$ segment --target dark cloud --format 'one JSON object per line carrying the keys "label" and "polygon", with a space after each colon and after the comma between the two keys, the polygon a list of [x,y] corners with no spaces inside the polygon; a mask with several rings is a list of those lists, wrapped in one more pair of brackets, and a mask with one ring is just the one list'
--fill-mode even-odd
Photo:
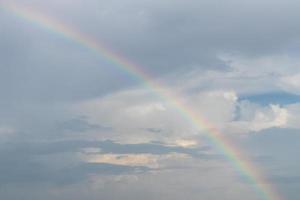
{"label": "dark cloud", "polygon": [[210,149],[209,147],[187,148],[175,146],[168,146],[163,144],[155,143],[128,144],[122,144],[114,142],[109,140],[103,141],[74,140],[65,141],[49,142],[28,142],[14,143],[12,142],[4,144],[2,148],[6,151],[5,154],[15,154],[38,155],[44,155],[62,153],[71,152],[75,153],[80,152],[85,148],[97,148],[101,149],[101,154],[111,153],[116,154],[154,154],[159,155],[173,153],[182,153],[201,158],[201,157],[205,158],[214,157],[214,155],[206,155],[206,151]]}
{"label": "dark cloud", "polygon": [[80,182],[87,180],[90,175],[114,175],[138,173],[149,171],[150,169],[146,167],[136,166],[132,166],[120,165],[104,163],[80,163],[74,166],[66,167],[62,169],[49,168],[47,165],[36,162],[20,157],[15,157],[15,159],[10,161],[6,160],[2,160],[0,168],[0,185],[14,184],[18,185],[23,184],[28,184],[43,183],[65,185],[72,184]]}
{"label": "dark cloud", "polygon": [[85,117],[80,117],[78,118],[74,118],[70,120],[58,123],[57,125],[57,129],[63,131],[76,132],[80,132],[82,133],[86,131],[92,130],[107,131],[111,131],[112,129],[113,128],[101,126],[96,124],[90,124]]}
{"label": "dark cloud", "polygon": [[144,130],[155,133],[159,133],[163,131],[162,129],[156,128],[145,128]]}
{"label": "dark cloud", "polygon": [[[46,14],[53,15],[62,20],[73,25],[83,32],[105,43],[110,47],[143,66],[145,70],[158,76],[165,74],[178,74],[185,73],[193,69],[211,69],[228,70],[228,65],[218,58],[218,54],[235,52],[247,56],[260,56],[285,52],[294,41],[299,40],[299,34],[300,30],[297,25],[299,3],[292,1],[260,1],[242,2],[234,0],[224,2],[212,1],[193,1],[184,2],[177,0],[173,1],[155,2],[146,0],[142,1],[91,1],[87,2],[77,1],[68,6],[69,1],[59,2],[44,2],[36,0],[26,3]],[[19,18],[8,12],[3,12],[0,22],[2,27],[0,43],[1,73],[0,79],[2,95],[1,102],[8,103],[12,101],[21,103],[27,100],[33,101],[52,102],[64,100],[76,100],[100,96],[136,83],[136,81],[100,55],[95,56],[91,51],[71,41],[27,21]],[[85,10],[81,10],[84,3]]]}
{"label": "dark cloud", "polygon": [[91,175],[110,175],[143,173],[152,170],[148,167],[119,165],[104,163],[86,163],[73,156],[80,152],[87,154],[90,154],[82,150],[86,148],[98,148],[102,150],[98,154],[153,154],[160,155],[172,153],[182,153],[190,155],[200,159],[219,159],[214,155],[209,155],[205,153],[207,148],[190,149],[188,148],[166,146],[162,144],[121,144],[110,141],[72,141],[50,142],[32,142],[24,143],[12,142],[3,144],[0,150],[0,158],[1,162],[0,171],[0,184],[12,184],[34,183],[38,182],[56,184],[70,184],[86,180]]}
{"label": "dark cloud", "polygon": [[[164,72],[173,73],[182,69],[186,70],[195,68],[202,69],[227,69],[226,64],[218,59],[218,53],[236,53],[248,56],[260,56],[280,53],[286,49],[295,40],[299,40],[298,34],[300,30],[297,25],[298,9],[300,5],[297,1],[259,1],[243,2],[232,0],[224,2],[214,1],[191,1],[185,2],[178,0],[173,1],[155,2],[146,0],[144,1],[113,1],[109,3],[89,3],[86,5],[99,9],[105,14],[102,15],[98,12],[92,13],[82,20],[94,20],[103,26],[92,29],[100,34],[109,45],[119,50],[133,60],[148,68],[152,72]],[[84,28],[91,29],[91,27],[86,22]]]}

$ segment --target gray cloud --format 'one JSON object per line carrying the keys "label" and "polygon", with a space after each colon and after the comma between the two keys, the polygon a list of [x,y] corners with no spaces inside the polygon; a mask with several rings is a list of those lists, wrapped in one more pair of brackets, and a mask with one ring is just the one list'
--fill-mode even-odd
{"label": "gray cloud", "polygon": [[84,132],[90,130],[96,130],[107,131],[111,131],[112,128],[110,127],[106,127],[95,124],[90,124],[85,117],[78,117],[80,118],[75,118],[67,121],[58,123],[57,125],[57,129],[62,131],[79,132]]}
{"label": "gray cloud", "polygon": [[198,159],[220,159],[220,156],[205,154],[206,148],[200,148],[194,149],[178,147],[172,147],[161,144],[121,144],[110,141],[77,141],[48,142],[30,142],[26,143],[18,142],[10,142],[2,145],[0,152],[0,158],[1,162],[0,171],[0,185],[7,184],[22,184],[24,183],[31,184],[39,182],[44,183],[59,184],[66,185],[84,181],[88,179],[89,175],[106,175],[133,174],[144,173],[153,169],[141,166],[130,166],[105,163],[86,163],[77,158],[75,155],[80,152],[84,153],[83,149],[88,148],[98,148],[102,150],[99,154],[147,154],[160,155],[172,153],[181,153],[193,156]]}
{"label": "gray cloud", "polygon": [[[86,5],[99,9],[105,14],[102,15],[98,12],[90,15],[93,17],[87,16],[85,20],[97,19],[97,23],[103,25],[98,31],[112,47],[120,48],[122,52],[133,60],[137,61],[151,70],[173,72],[184,68],[185,71],[188,68],[209,68],[226,69],[226,64],[218,59],[218,54],[223,52],[227,53],[236,52],[239,54],[251,56],[262,56],[268,54],[275,54],[283,51],[293,44],[292,41],[297,40],[300,31],[297,27],[297,20],[299,3],[292,1],[260,1],[242,2],[234,0],[224,2],[214,1],[182,1],[178,0],[174,1],[155,2],[146,0],[144,1],[130,1],[126,2],[114,1],[107,3],[91,3]],[[273,12],[265,12],[270,9]],[[87,24],[86,27],[90,28]]]}
{"label": "gray cloud", "polygon": [[[41,10],[46,10],[50,15],[55,12],[56,16],[75,26],[87,34],[99,39],[147,69],[157,75],[173,73],[181,73],[193,69],[215,69],[228,70],[228,64],[218,58],[219,54],[236,52],[245,56],[260,56],[280,53],[288,50],[298,39],[299,31],[297,24],[298,9],[300,4],[294,1],[260,1],[242,2],[234,0],[228,1],[222,3],[214,1],[193,1],[183,2],[178,0],[174,1],[155,2],[146,0],[142,1],[113,1],[109,2],[99,1],[90,1],[84,3],[86,9],[82,10],[82,1],[75,1],[72,5],[68,5],[69,1],[59,2],[55,1],[45,2],[34,0],[27,3]],[[59,100],[74,100],[99,96],[135,83],[132,79],[101,57],[97,58],[86,49],[78,46],[54,33],[50,33],[35,25],[18,18],[5,11],[2,15],[0,23],[4,27],[1,31],[1,71],[2,101],[6,104],[12,100],[19,102],[28,99],[35,101],[51,102]],[[264,12],[269,9],[273,12]]]}
{"label": "gray cloud", "polygon": [[209,158],[209,157],[213,158],[215,155],[209,155],[205,156],[207,151],[211,148],[207,147],[189,148],[174,146],[167,146],[163,144],[159,143],[152,143],[130,144],[122,144],[114,142],[109,140],[103,141],[74,140],[69,141],[65,141],[49,142],[43,142],[11,143],[7,143],[3,145],[3,150],[6,151],[4,154],[11,154],[40,155],[44,155],[61,153],[72,152],[81,152],[82,149],[87,148],[99,148],[103,154],[109,153],[120,154],[155,154],[159,155],[171,153],[181,153],[186,154],[197,157]]}
{"label": "gray cloud", "polygon": [[130,174],[135,173],[133,174],[149,171],[150,169],[146,167],[136,166],[132,166],[120,165],[104,163],[80,163],[74,166],[70,166],[62,169],[57,169],[49,168],[47,165],[36,162],[20,157],[14,157],[17,159],[8,161],[2,159],[0,170],[0,179],[1,177],[0,185],[4,185],[13,184],[18,185],[23,184],[46,183],[60,185],[65,185],[72,184],[80,182],[87,180],[90,175],[104,175],[108,176],[111,175]]}

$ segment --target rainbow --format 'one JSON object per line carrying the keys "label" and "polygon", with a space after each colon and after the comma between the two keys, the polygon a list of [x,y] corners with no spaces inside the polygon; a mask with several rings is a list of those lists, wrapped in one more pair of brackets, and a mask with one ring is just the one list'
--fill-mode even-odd
{"label": "rainbow", "polygon": [[234,145],[212,124],[204,117],[195,112],[190,108],[177,96],[152,77],[138,65],[110,49],[98,41],[71,27],[60,21],[56,20],[52,17],[44,15],[36,10],[35,9],[8,1],[4,1],[0,4],[0,8],[12,13],[22,19],[37,25],[49,31],[56,33],[67,39],[72,41],[104,58],[117,66],[121,70],[140,81],[146,88],[151,90],[163,100],[176,108],[179,114],[186,120],[190,122],[198,129],[205,129],[208,133],[208,137],[213,144],[222,152],[232,165],[242,176],[247,178],[247,180],[257,194],[258,198],[262,200],[283,200],[271,184],[267,182],[256,167],[244,158],[240,150],[234,147]]}

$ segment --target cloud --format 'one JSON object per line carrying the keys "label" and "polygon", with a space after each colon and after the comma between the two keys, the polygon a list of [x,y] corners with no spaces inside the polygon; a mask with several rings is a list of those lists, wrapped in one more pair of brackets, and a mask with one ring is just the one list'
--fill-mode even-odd
{"label": "cloud", "polygon": [[198,142],[196,140],[186,139],[179,139],[175,141],[176,145],[182,147],[194,147],[198,145]]}
{"label": "cloud", "polygon": [[58,122],[57,129],[62,131],[77,132],[82,132],[80,133],[86,132],[91,130],[104,131],[111,131],[111,128],[107,127],[105,127],[95,124],[91,124],[86,120],[89,120],[84,118],[86,117],[78,117],[80,118],[76,118],[63,122],[59,123]]}
{"label": "cloud", "polygon": [[[139,91],[130,91],[118,93],[107,97],[85,102],[76,108],[81,113],[88,116],[93,121],[103,121],[116,130],[114,136],[116,140],[127,140],[130,142],[136,142],[156,140],[173,143],[177,143],[185,140],[195,144],[198,143],[192,138],[201,133],[207,134],[188,121],[184,121],[181,115],[176,114],[177,109],[160,100],[145,91]],[[288,128],[292,123],[297,124],[292,121],[298,118],[293,116],[292,112],[288,105],[283,105],[271,104],[263,105],[258,102],[252,102],[246,99],[240,99],[234,91],[226,91],[218,90],[216,91],[206,91],[191,95],[183,100],[193,111],[209,120],[222,131],[229,134],[236,133],[245,133],[258,132],[262,130],[277,127]],[[160,131],[148,131],[150,129],[142,127],[152,127],[151,130],[155,129]],[[124,131],[127,131],[126,138],[122,137]],[[141,136],[139,135],[143,130],[147,131]],[[129,136],[128,132],[132,133]]]}
{"label": "cloud", "polygon": [[289,128],[293,128],[298,129],[300,128],[299,124],[300,120],[299,122],[300,112],[300,107],[299,103],[295,103],[297,104],[291,104],[287,106],[286,107],[287,111],[288,109],[289,114],[288,119],[288,123],[287,127]]}
{"label": "cloud", "polygon": [[65,185],[72,184],[84,181],[88,179],[90,175],[94,174],[113,175],[126,174],[135,173],[139,173],[150,170],[145,167],[122,165],[106,163],[83,163],[70,167],[62,169],[58,169],[50,168],[42,164],[31,161],[22,160],[22,162],[18,161],[7,162],[7,159],[0,168],[0,176],[1,178],[0,185],[4,185],[15,184],[13,185],[29,184],[31,185],[36,183],[45,184]]}
{"label": "cloud", "polygon": [[[165,143],[177,143],[181,141],[189,141],[190,144],[197,144],[193,137],[204,130],[199,130],[190,120],[186,120],[178,111],[176,107],[174,107],[146,90],[130,90],[120,92],[115,94],[74,105],[74,112],[83,115],[87,115],[92,124],[101,121],[105,126],[112,127],[114,131],[108,135],[102,134],[99,138],[105,139],[107,137],[114,138],[114,140],[127,141],[130,143],[137,143],[153,141],[162,141]],[[190,108],[200,115],[203,116],[220,128],[226,123],[233,120],[238,98],[234,91],[226,91],[208,91],[189,96],[183,100]],[[148,131],[149,127],[153,130],[160,130],[158,131]]]}
{"label": "cloud", "polygon": [[[253,193],[245,183],[237,182],[236,174],[205,138],[207,131],[196,127],[172,106],[157,95],[145,88],[143,83],[121,66],[105,56],[92,51],[54,31],[50,31],[17,16],[1,8],[0,19],[0,140],[0,171],[0,199],[99,199],[100,194],[104,199],[198,199],[256,199]],[[250,157],[261,158],[270,157],[276,170],[270,170],[269,175],[278,175],[277,171],[289,171],[286,177],[297,177],[299,167],[294,161],[297,156],[299,124],[300,113],[299,98],[299,28],[298,24],[300,3],[291,0],[283,1],[258,0],[243,2],[236,0],[221,2],[213,0],[192,1],[170,0],[162,1],[140,0],[89,0],[55,0],[51,1],[35,0],[13,0],[77,29],[89,38],[93,38],[128,60],[138,64],[141,71],[165,85],[196,113],[206,118],[227,137],[233,140],[242,148],[249,142]],[[255,136],[257,141],[250,143]],[[266,162],[258,159],[257,163]]]}
{"label": "cloud", "polygon": [[[243,55],[254,57],[267,56],[277,54],[283,51],[288,51],[293,42],[299,40],[299,28],[295,25],[298,14],[297,9],[300,5],[294,1],[286,1],[285,3],[265,1],[253,1],[249,3],[242,3],[236,0],[231,0],[223,3],[216,9],[215,5],[221,3],[216,1],[190,1],[183,6],[181,1],[152,2],[147,0],[139,1],[94,1],[84,2],[79,0],[71,3],[69,0],[45,2],[34,0],[29,2],[27,6],[35,8],[48,15],[53,16],[81,30],[88,35],[92,35],[98,39],[130,59],[135,61],[148,70],[158,75],[167,73],[182,72],[188,69],[218,69],[223,71],[228,69],[226,62],[218,57],[219,53],[227,53],[238,52]],[[269,9],[274,12],[268,13],[263,12]],[[34,29],[29,24],[26,29]],[[32,30],[29,35],[35,35]],[[81,10],[84,3],[85,9]],[[23,1],[15,1],[23,4]],[[279,27],[278,21],[282,22]]]}
{"label": "cloud", "polygon": [[198,157],[204,156],[206,152],[210,149],[208,146],[202,146],[184,147],[180,145],[172,144],[174,145],[159,143],[144,143],[132,144],[120,143],[109,140],[104,141],[82,140],[64,140],[62,141],[45,141],[27,142],[5,143],[3,147],[7,154],[14,153],[21,154],[23,153],[34,156],[39,155],[47,155],[63,153],[82,153],[87,155],[92,154],[98,153],[107,154],[113,153],[114,154],[147,154],[160,155],[174,153],[179,153],[186,154],[192,156]]}
{"label": "cloud", "polygon": [[283,77],[280,79],[280,83],[283,89],[292,93],[296,94],[300,94],[299,87],[300,89],[300,72],[299,74],[295,74]]}
{"label": "cloud", "polygon": [[226,132],[237,133],[244,133],[259,132],[265,129],[275,128],[276,127],[280,128],[287,127],[289,122],[288,117],[289,119],[289,113],[287,109],[278,105],[274,105],[270,104],[269,106],[261,107],[261,106],[242,101],[238,107],[238,112],[237,117],[239,118],[235,120],[226,124],[225,123],[225,128]]}
{"label": "cloud", "polygon": [[[83,159],[87,160],[88,163],[105,163],[122,165],[127,166],[142,166],[147,167],[150,169],[154,169],[163,170],[165,166],[163,166],[162,162],[168,163],[173,161],[176,160],[180,162],[184,161],[190,158],[187,154],[170,153],[172,154],[155,155],[151,154],[97,154],[83,156]],[[176,167],[171,165],[173,168]]]}
{"label": "cloud", "polygon": [[281,106],[275,105],[271,105],[270,108],[271,113],[266,113],[260,112],[258,111],[255,115],[254,119],[252,122],[252,130],[254,131],[258,131],[269,128],[276,127],[284,127],[287,123],[288,113],[286,109],[282,108],[279,107]]}
{"label": "cloud", "polygon": [[2,139],[6,137],[13,136],[11,135],[15,134],[16,130],[12,129],[14,128],[4,126],[0,126],[0,136]]}
{"label": "cloud", "polygon": [[278,93],[297,94],[296,88],[292,91],[291,85],[284,81],[287,77],[293,77],[299,73],[298,67],[299,63],[299,59],[292,56],[287,53],[256,57],[249,57],[236,53],[230,54],[219,54],[220,59],[227,63],[229,69],[225,71],[211,70],[204,72],[200,70],[194,70],[187,73],[179,78],[179,81],[172,83],[181,89],[191,93],[195,93],[207,90],[232,90],[236,92],[239,97],[244,96],[262,95],[268,93]]}
{"label": "cloud", "polygon": [[228,128],[231,127],[233,131],[239,129],[245,132],[249,132],[253,131],[255,132],[259,132],[265,129],[276,128],[283,128],[298,129],[300,128],[298,119],[300,114],[299,109],[299,103],[284,105],[283,106],[271,104],[268,106],[262,106],[251,103],[243,100],[239,106],[239,119],[236,120],[230,123],[229,124]]}
{"label": "cloud", "polygon": [[183,167],[180,163],[184,160],[190,163],[184,167],[188,167],[193,164],[192,160],[219,160],[220,157],[210,152],[208,147],[186,148],[178,146],[171,146],[164,144],[153,143],[137,144],[122,144],[111,141],[61,141],[53,142],[45,141],[27,142],[14,142],[5,143],[1,146],[0,157],[2,165],[0,167],[0,176],[1,178],[0,185],[14,184],[12,185],[43,183],[43,184],[66,185],[78,183],[89,180],[91,175],[100,176],[100,175],[111,176],[116,176],[122,174],[130,174],[135,175],[141,173],[145,173],[154,170],[159,171],[168,168],[174,168]]}

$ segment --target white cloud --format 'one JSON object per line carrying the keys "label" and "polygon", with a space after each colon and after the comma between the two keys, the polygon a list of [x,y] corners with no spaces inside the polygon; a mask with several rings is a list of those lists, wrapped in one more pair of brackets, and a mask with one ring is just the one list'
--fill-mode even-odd
{"label": "white cloud", "polygon": [[[96,133],[96,136],[102,139],[113,139],[119,141],[133,143],[137,143],[153,141],[161,141],[167,144],[187,147],[199,144],[195,138],[198,134],[205,134],[205,131],[199,130],[188,120],[181,115],[178,110],[155,96],[151,92],[144,90],[128,90],[130,91],[121,92],[107,97],[84,102],[76,106],[75,111],[87,116],[93,121],[90,123],[100,123],[113,128],[113,133],[103,134]],[[204,117],[216,127],[226,134],[258,132],[265,129],[274,128],[282,128],[295,127],[298,122],[298,113],[292,110],[296,107],[275,105],[272,104],[264,106],[245,100],[239,101],[236,93],[232,90],[212,90],[190,95],[182,101],[193,111]],[[160,131],[151,131],[152,129]]]}
{"label": "white cloud", "polygon": [[297,74],[294,74],[282,77],[281,79],[280,77],[280,82],[279,82],[281,87],[285,90],[292,93],[299,94],[300,94],[300,73],[295,73]]}
{"label": "white cloud", "polygon": [[246,101],[239,104],[240,113],[239,114],[239,119],[225,124],[225,131],[232,133],[241,133],[258,132],[265,129],[274,128],[284,128],[288,126],[289,120],[289,111],[285,108],[278,105],[260,106],[250,102]]}
{"label": "white cloud", "polygon": [[259,94],[277,91],[285,91],[295,93],[299,93],[300,77],[300,67],[299,69],[300,60],[286,54],[257,57],[244,57],[240,55],[232,54],[223,54],[219,58],[227,64],[229,68],[227,71],[209,70],[204,72],[195,70],[184,75],[177,86],[183,90],[199,91],[208,90],[234,90],[239,95]]}
{"label": "white cloud", "polygon": [[253,120],[250,124],[250,129],[254,131],[258,131],[274,127],[283,127],[287,124],[288,112],[285,108],[281,108],[280,106],[276,105],[270,105],[270,108],[264,112],[262,111],[257,111]]}
{"label": "white cloud", "polygon": [[[185,121],[181,115],[176,110],[148,91],[144,90],[132,90],[128,91],[122,92],[105,97],[85,102],[75,106],[75,110],[79,111],[82,114],[88,116],[93,123],[100,123],[108,127],[113,127],[114,132],[107,135],[97,135],[104,138],[101,139],[115,139],[124,142],[136,143],[154,140],[166,140],[171,141],[173,136],[177,136],[192,135],[190,134],[196,131],[190,126],[189,122]],[[149,131],[154,129],[159,131]]]}
{"label": "white cloud", "polygon": [[91,163],[104,163],[121,165],[132,166],[143,166],[151,168],[159,168],[164,167],[173,163],[176,161],[181,161],[191,159],[189,155],[184,154],[180,153],[172,153],[168,154],[161,155],[145,154],[100,154],[86,155],[86,154],[81,156],[83,160],[84,160]]}
{"label": "white cloud", "polygon": [[198,145],[198,141],[197,140],[189,139],[176,139],[175,141],[175,145],[178,146],[187,148],[185,147],[193,147]]}
{"label": "white cloud", "polygon": [[[185,118],[177,109],[157,97],[150,92],[145,90],[131,90],[114,94],[106,97],[84,102],[76,106],[75,110],[79,111],[80,114],[88,116],[92,123],[100,123],[105,126],[112,127],[114,133],[97,135],[103,139],[112,139],[134,143],[153,141],[162,141],[168,144],[177,144],[181,146],[190,146],[197,145],[193,138],[200,130],[193,125],[190,120]],[[183,99],[184,103],[192,110],[207,119],[220,128],[224,126],[224,124],[233,120],[238,98],[234,91],[225,91],[219,90],[215,91],[203,92],[196,95],[192,95]],[[149,131],[149,129],[161,130],[159,131]]]}
{"label": "white cloud", "polygon": [[288,122],[287,127],[290,128],[300,129],[300,105],[298,102],[297,104],[293,104],[286,106],[286,110],[287,109],[289,114],[288,117]]}

